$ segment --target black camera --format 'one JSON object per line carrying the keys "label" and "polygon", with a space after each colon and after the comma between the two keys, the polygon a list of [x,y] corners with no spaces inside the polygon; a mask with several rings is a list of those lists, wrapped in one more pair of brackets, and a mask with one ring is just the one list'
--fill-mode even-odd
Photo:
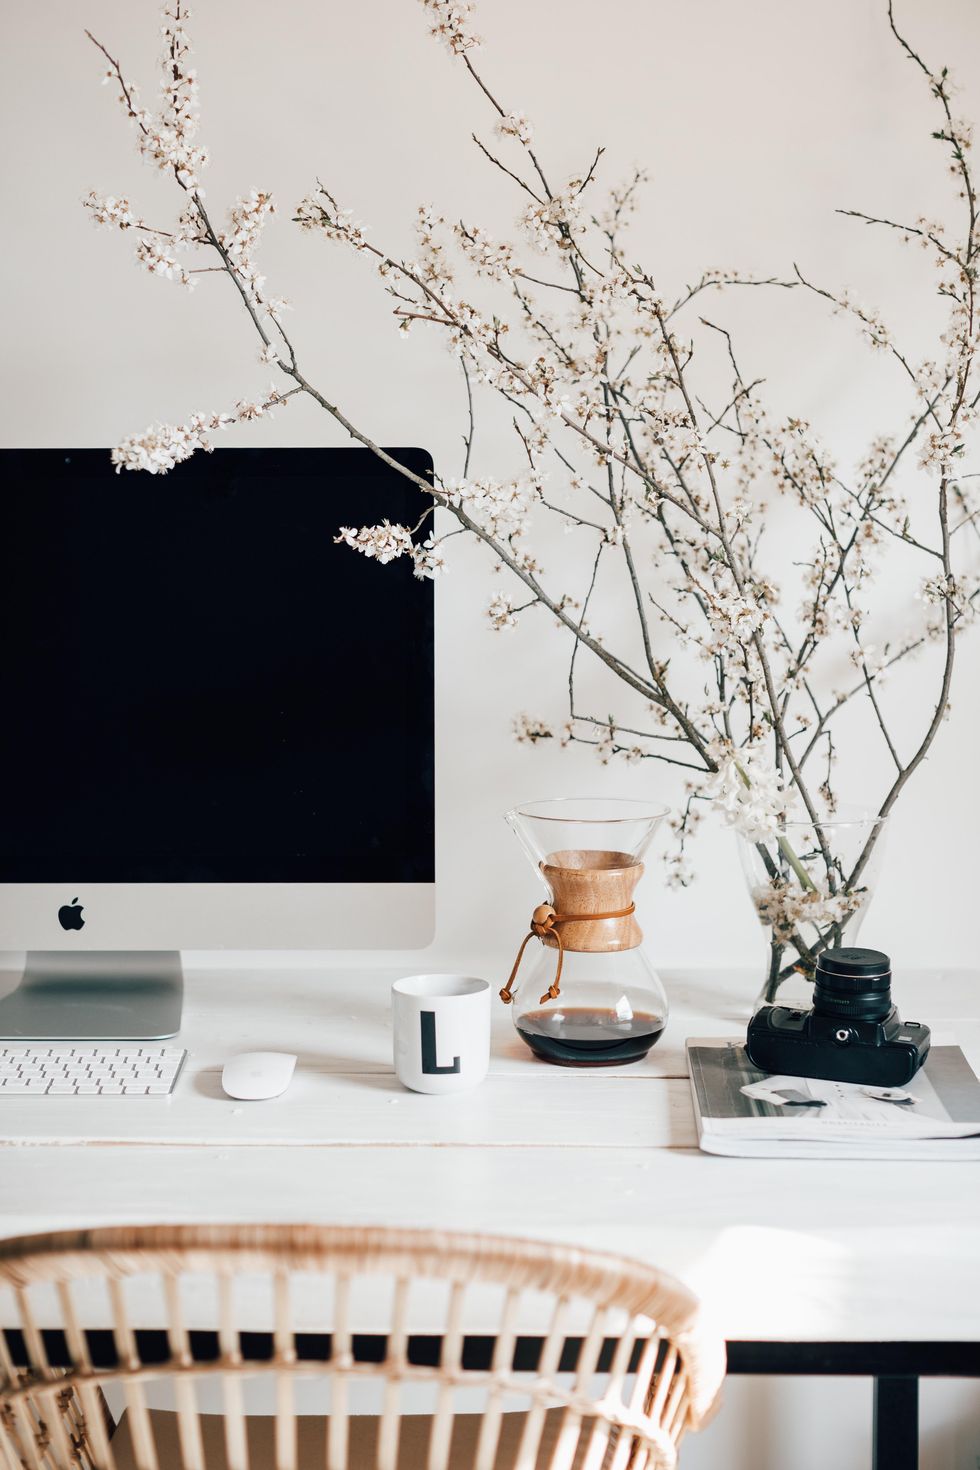
{"label": "black camera", "polygon": [[746,1050],[753,1065],[770,1074],[782,1074],[889,1087],[907,1084],[926,1060],[930,1046],[930,1028],[917,1022],[902,1021],[892,1002],[890,960],[882,951],[840,946],[821,953],[816,964],[812,1010],[800,1010],[778,1005],[761,1005],[748,1024]]}

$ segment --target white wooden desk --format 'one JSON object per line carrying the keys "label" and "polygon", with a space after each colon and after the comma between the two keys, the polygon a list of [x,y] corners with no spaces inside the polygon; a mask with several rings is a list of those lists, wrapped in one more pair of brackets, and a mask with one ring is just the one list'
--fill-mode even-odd
{"label": "white wooden desk", "polygon": [[[683,1050],[686,1035],[737,1035],[752,999],[751,978],[693,972],[666,977],[673,1013],[662,1041],[640,1065],[594,1072],[568,1071],[535,1061],[516,1036],[505,1007],[496,1007],[492,1073],[483,1088],[459,1097],[430,1098],[404,1092],[392,1074],[387,992],[396,972],[283,970],[275,976],[253,970],[189,972],[182,1035],[189,1059],[171,1099],[16,1098],[0,1102],[0,1235],[110,1223],[261,1220],[401,1223],[547,1237],[616,1250],[657,1263],[682,1277],[710,1304],[731,1346],[732,1366],[752,1371],[847,1371],[873,1375],[980,1371],[980,1172],[975,1164],[726,1160],[697,1152]],[[931,1023],[937,1041],[957,1040],[980,1068],[980,976],[960,972],[898,976],[895,995],[904,1014]],[[220,1067],[230,1054],[260,1047],[298,1052],[298,1074],[285,1096],[266,1103],[233,1103],[220,1092]]]}

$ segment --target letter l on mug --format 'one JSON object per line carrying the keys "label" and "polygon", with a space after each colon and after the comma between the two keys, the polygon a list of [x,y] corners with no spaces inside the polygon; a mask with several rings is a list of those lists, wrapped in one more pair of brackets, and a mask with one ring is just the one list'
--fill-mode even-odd
{"label": "letter l on mug", "polygon": [[403,1085],[415,1091],[435,1094],[467,1090],[485,1080],[489,1065],[491,1012],[491,986],[486,980],[447,973],[406,977],[392,985],[392,1021],[395,1072]]}

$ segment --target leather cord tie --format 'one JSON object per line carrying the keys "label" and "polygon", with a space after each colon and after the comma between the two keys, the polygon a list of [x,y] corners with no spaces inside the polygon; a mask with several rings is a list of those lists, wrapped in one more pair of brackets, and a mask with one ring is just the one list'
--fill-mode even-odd
{"label": "leather cord tie", "polygon": [[526,947],[533,937],[544,939],[552,935],[556,941],[558,953],[554,979],[547,992],[540,997],[540,1004],[559,997],[564,954],[560,925],[571,922],[584,922],[626,918],[635,913],[635,904],[631,903],[628,907],[614,911],[586,913],[557,913],[551,904],[542,904],[536,907],[531,916],[530,927],[520,946],[508,980],[499,993],[500,999],[508,1005],[513,1001],[513,988]]}

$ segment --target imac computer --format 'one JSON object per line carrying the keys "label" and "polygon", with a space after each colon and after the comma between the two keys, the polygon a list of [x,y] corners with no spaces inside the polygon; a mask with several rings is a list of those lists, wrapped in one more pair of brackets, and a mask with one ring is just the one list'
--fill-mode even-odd
{"label": "imac computer", "polygon": [[[0,729],[0,946],[7,966],[0,987],[0,1039],[158,1039],[180,1029],[182,949],[323,949],[419,947],[431,939],[434,901],[433,583],[415,578],[409,557],[383,567],[334,540],[341,525],[416,524],[427,503],[417,487],[364,448],[336,449],[229,449],[199,454],[166,475],[115,474],[106,449],[0,451],[4,470],[0,631],[3,707]],[[432,461],[418,449],[392,449],[398,462],[428,478]]]}

